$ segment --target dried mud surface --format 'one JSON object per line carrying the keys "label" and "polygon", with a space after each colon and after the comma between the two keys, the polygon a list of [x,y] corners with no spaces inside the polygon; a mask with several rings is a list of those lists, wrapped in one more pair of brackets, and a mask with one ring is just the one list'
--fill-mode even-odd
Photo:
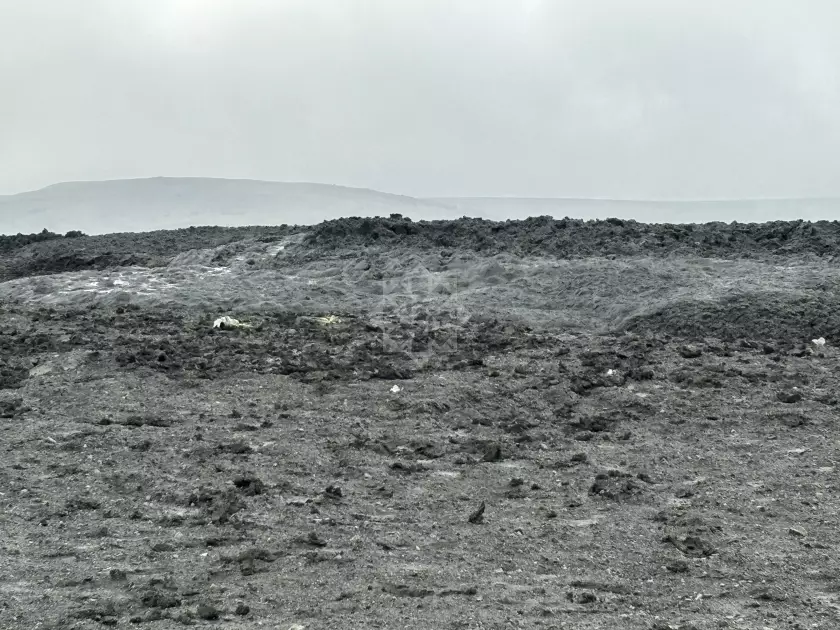
{"label": "dried mud surface", "polygon": [[[426,628],[829,629],[840,625],[837,439],[840,266],[834,257],[839,224],[663,226],[542,220],[502,224],[470,220],[422,225],[396,218],[336,221],[311,228],[200,229],[166,233],[75,238],[30,245],[1,254],[0,308],[0,628]],[[213,320],[230,313],[250,328],[214,330]]]}

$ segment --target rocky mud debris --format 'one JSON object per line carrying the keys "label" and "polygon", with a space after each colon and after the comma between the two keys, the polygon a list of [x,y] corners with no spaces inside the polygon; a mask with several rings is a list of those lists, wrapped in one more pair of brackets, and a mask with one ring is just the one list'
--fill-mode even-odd
{"label": "rocky mud debris", "polygon": [[[158,235],[57,239],[3,249],[0,293],[0,624],[1,628],[198,627],[265,628],[430,627],[450,628],[837,628],[840,585],[836,448],[840,268],[833,258],[837,224],[646,226],[625,222],[531,221],[501,224],[468,220],[425,225],[398,218],[336,221],[310,229],[195,230]],[[176,269],[181,286],[115,298],[92,273],[127,274],[133,264],[140,274]],[[220,312],[254,325],[249,330],[212,328]],[[750,271],[750,292],[739,290],[744,270]],[[280,254],[276,243],[294,237]]]}

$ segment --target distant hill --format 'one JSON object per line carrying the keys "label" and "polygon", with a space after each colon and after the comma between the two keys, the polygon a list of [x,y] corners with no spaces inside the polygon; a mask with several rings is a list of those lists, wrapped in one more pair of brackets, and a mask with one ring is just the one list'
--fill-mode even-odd
{"label": "distant hill", "polygon": [[204,225],[236,227],[251,225],[314,224],[325,220],[349,216],[371,216],[401,213],[407,216],[423,215],[429,218],[449,218],[440,205],[411,198],[368,190],[318,184],[199,178],[153,178],[145,179],[61,183],[36,191],[0,197],[0,233],[37,232],[45,228],[59,233],[77,229],[89,234],[146,231]]}
{"label": "distant hill", "polygon": [[840,218],[840,199],[733,201],[628,201],[569,199],[501,198],[415,198],[370,190],[320,184],[201,178],[162,178],[62,183],[36,191],[0,197],[0,234],[33,233],[45,229],[61,233],[77,229],[89,234],[147,231],[205,225],[237,227],[253,225],[315,224],[325,220],[351,216],[386,216],[396,212],[415,220],[452,219],[467,216],[496,220],[517,219],[545,215],[589,219],[614,217],[652,223],[694,223],[712,221],[760,222],[798,219],[815,220]]}

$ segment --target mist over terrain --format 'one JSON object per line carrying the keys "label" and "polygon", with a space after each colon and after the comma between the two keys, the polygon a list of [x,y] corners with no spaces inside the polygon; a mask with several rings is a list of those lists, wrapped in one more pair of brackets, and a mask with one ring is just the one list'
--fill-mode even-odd
{"label": "mist over terrain", "polygon": [[709,0],[694,4],[664,0],[364,0],[212,0],[33,0],[1,3],[0,22],[2,98],[0,112],[0,194],[11,194],[63,181],[104,180],[163,175],[322,182],[421,196],[486,196],[607,198],[788,198],[840,196],[840,36],[840,9],[836,0],[756,1]]}

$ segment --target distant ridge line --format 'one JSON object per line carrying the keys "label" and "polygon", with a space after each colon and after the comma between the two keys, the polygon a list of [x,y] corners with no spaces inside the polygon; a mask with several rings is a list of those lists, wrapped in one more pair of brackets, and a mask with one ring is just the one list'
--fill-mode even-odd
{"label": "distant ridge line", "polygon": [[840,201],[840,196],[793,197],[691,198],[659,198],[556,196],[486,195],[427,195],[417,196],[380,190],[375,188],[309,181],[293,181],[271,180],[237,177],[163,176],[122,178],[95,180],[71,180],[53,183],[40,188],[3,195],[0,198],[29,194],[58,189],[65,186],[83,186],[87,185],[153,182],[193,183],[206,182],[328,188],[350,191],[371,193],[388,196],[434,202],[466,200],[487,201],[499,200],[508,201],[564,202],[595,202],[627,204],[645,203],[658,204],[749,203],[788,203]]}

